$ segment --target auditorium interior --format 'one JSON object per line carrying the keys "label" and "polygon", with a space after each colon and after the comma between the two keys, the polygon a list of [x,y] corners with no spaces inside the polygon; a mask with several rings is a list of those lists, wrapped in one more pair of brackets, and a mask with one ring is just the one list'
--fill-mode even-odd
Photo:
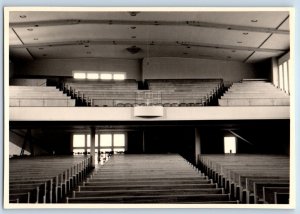
{"label": "auditorium interior", "polygon": [[169,204],[194,206],[199,205],[229,205],[233,207],[248,204],[255,206],[290,206],[293,202],[291,196],[294,184],[290,178],[292,147],[291,141],[290,108],[293,104],[293,56],[290,50],[293,14],[289,9],[275,10],[165,10],[142,9],[131,11],[122,9],[114,10],[92,8],[86,9],[62,9],[35,10],[14,8],[7,11],[6,29],[7,71],[5,75],[5,107],[8,113],[5,147],[5,200],[7,207],[32,206],[43,204],[54,207],[58,204],[65,204],[71,207],[75,204],[120,205],[136,204],[157,205]]}

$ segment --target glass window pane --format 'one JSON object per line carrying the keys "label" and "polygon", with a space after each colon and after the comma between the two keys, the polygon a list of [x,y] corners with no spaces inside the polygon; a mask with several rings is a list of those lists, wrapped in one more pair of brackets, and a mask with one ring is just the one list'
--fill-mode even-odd
{"label": "glass window pane", "polygon": [[279,68],[279,86],[282,90],[283,88],[283,65],[280,65]]}
{"label": "glass window pane", "polygon": [[111,80],[112,78],[112,74],[110,73],[101,73],[100,75],[100,79],[107,80]]}
{"label": "glass window pane", "polygon": [[287,61],[283,63],[283,68],[284,82],[284,88],[285,92],[289,93],[287,92],[289,92],[288,73],[289,72],[288,69],[288,63]]}
{"label": "glass window pane", "polygon": [[116,80],[124,80],[125,78],[125,74],[119,73],[120,74],[117,73],[115,74],[113,74],[113,79]]}
{"label": "glass window pane", "polygon": [[83,134],[74,134],[73,137],[73,147],[85,147],[85,135]]}
{"label": "glass window pane", "polygon": [[115,154],[118,153],[124,153],[125,152],[125,148],[114,148],[114,152]]}
{"label": "glass window pane", "polygon": [[113,150],[111,148],[107,149],[108,148],[104,149],[100,149],[100,152],[104,152],[103,153],[107,152],[111,152]]}
{"label": "glass window pane", "polygon": [[236,138],[234,137],[224,137],[224,153],[236,153]]}
{"label": "glass window pane", "polygon": [[112,135],[110,134],[100,134],[100,145],[101,147],[112,146]]}
{"label": "glass window pane", "polygon": [[87,73],[87,79],[99,79],[99,74],[97,73]]}
{"label": "glass window pane", "polygon": [[73,153],[74,155],[83,154],[85,150],[83,149],[73,149]]}
{"label": "glass window pane", "polygon": [[77,79],[85,79],[86,77],[86,73],[80,72],[75,72],[74,74],[74,78]]}
{"label": "glass window pane", "polygon": [[118,147],[125,146],[125,134],[115,134],[113,135],[114,139],[114,147]]}

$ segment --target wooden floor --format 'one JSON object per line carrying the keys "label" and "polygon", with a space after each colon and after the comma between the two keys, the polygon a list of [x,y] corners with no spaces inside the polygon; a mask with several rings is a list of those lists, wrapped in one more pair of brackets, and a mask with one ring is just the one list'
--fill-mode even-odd
{"label": "wooden floor", "polygon": [[66,199],[66,203],[198,203],[200,204],[205,203],[209,204],[214,203],[237,203],[237,201],[230,201],[230,194],[225,194],[223,188],[217,188],[217,185],[205,175],[195,168],[179,155],[175,154],[149,155],[120,155],[113,155],[108,162],[102,166],[98,166],[93,174],[80,186],[74,191],[72,196]]}

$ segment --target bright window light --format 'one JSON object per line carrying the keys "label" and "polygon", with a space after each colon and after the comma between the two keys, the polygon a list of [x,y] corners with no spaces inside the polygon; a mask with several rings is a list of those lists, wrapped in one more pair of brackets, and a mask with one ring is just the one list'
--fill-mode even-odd
{"label": "bright window light", "polygon": [[86,73],[80,72],[76,72],[73,74],[75,79],[85,79],[86,77]]}
{"label": "bright window light", "polygon": [[115,134],[113,135],[114,141],[114,146],[119,147],[125,146],[125,135],[123,134]]}
{"label": "bright window light", "polygon": [[224,151],[225,155],[227,153],[231,153],[235,154],[236,152],[236,137],[224,137]]}
{"label": "bright window light", "polygon": [[117,73],[113,74],[113,79],[116,80],[124,80],[125,78],[125,74],[121,73]]}
{"label": "bright window light", "polygon": [[100,134],[100,146],[103,147],[107,147],[112,146],[112,135],[110,134]]}
{"label": "bright window light", "polygon": [[74,134],[73,137],[73,147],[85,147],[85,135],[83,134],[79,135],[81,134]]}
{"label": "bright window light", "polygon": [[87,79],[99,79],[99,74],[97,73],[87,73]]}
{"label": "bright window light", "polygon": [[111,80],[112,78],[112,74],[110,73],[101,73],[100,75],[100,79],[105,80]]}

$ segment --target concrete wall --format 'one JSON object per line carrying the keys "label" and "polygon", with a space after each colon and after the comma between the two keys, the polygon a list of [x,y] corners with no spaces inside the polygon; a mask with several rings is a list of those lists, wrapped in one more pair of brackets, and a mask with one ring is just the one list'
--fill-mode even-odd
{"label": "concrete wall", "polygon": [[16,77],[26,75],[41,76],[46,77],[44,76],[71,77],[72,75],[72,70],[95,71],[124,72],[127,74],[127,79],[134,79],[141,80],[141,64],[140,60],[114,59],[99,59],[93,58],[95,59],[50,59],[21,62],[16,63],[16,70],[15,75]]}
{"label": "concrete wall", "polygon": [[176,58],[170,58],[167,57],[163,58],[147,58],[143,60],[143,79],[163,79],[200,78],[222,78],[226,82],[235,82],[240,80],[244,78],[266,78],[266,73],[253,64],[248,64],[239,62],[218,60],[202,59]]}

